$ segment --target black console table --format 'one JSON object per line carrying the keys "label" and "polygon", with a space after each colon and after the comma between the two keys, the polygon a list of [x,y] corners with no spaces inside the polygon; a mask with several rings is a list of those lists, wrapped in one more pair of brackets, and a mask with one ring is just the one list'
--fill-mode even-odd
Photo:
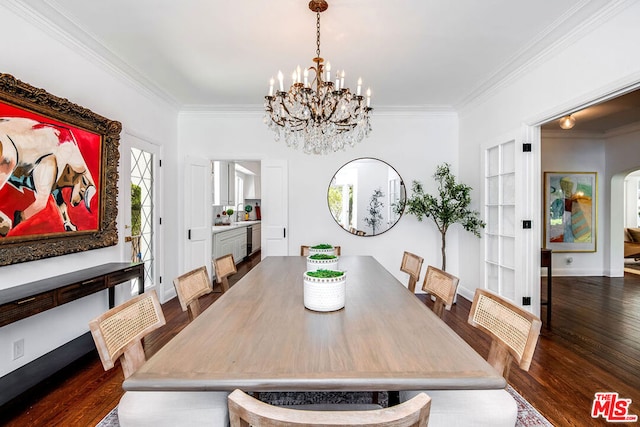
{"label": "black console table", "polygon": [[114,305],[115,286],[133,279],[138,279],[138,293],[144,293],[144,263],[134,264],[122,262],[116,262],[101,265],[33,282],[6,289],[0,290],[0,327],[100,291],[108,289],[109,295],[109,306],[111,309]]}
{"label": "black console table", "polygon": [[[110,308],[114,306],[114,290],[116,285],[127,282],[133,279],[138,279],[138,293],[144,293],[144,263],[115,262],[101,265],[5,289],[0,290],[0,327],[17,321],[106,289],[108,290]],[[27,390],[84,355],[96,349],[91,334],[88,332],[0,378],[0,406]]]}

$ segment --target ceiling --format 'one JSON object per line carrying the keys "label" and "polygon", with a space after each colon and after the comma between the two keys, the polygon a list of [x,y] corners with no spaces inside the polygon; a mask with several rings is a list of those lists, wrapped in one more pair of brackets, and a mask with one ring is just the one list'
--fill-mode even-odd
{"label": "ceiling", "polygon": [[561,130],[559,124],[559,120],[554,120],[545,124],[541,127],[543,131],[558,131],[562,133],[568,133],[585,132],[595,134],[603,134],[610,131],[640,122],[640,89],[572,113],[575,119],[575,123],[574,127],[568,130]]}
{"label": "ceiling", "polygon": [[[268,90],[268,80],[281,69],[286,78],[296,66],[309,67],[315,54],[316,15],[308,9],[307,0],[181,0],[112,0],[104,1],[68,0],[17,0],[29,14],[37,17],[39,23],[50,22],[55,33],[64,34],[144,86],[180,108],[216,106],[220,108],[260,107]],[[353,88],[358,77],[363,77],[364,86],[373,89],[372,108],[459,108],[600,12],[608,7],[609,0],[393,0],[329,0],[329,9],[321,15],[321,56],[330,61],[333,69],[346,70],[345,86]]]}

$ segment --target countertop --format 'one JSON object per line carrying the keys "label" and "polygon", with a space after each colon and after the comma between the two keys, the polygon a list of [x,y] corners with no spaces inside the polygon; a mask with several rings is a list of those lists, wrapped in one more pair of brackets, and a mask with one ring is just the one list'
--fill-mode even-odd
{"label": "countertop", "polygon": [[242,227],[246,227],[257,224],[261,224],[261,220],[249,220],[247,221],[232,222],[230,225],[220,225],[216,226],[216,225],[212,226],[212,233],[214,234],[235,229]]}

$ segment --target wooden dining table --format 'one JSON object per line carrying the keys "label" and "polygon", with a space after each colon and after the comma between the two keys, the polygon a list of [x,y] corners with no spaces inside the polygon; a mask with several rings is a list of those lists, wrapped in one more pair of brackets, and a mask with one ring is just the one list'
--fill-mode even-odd
{"label": "wooden dining table", "polygon": [[378,262],[371,256],[340,256],[339,268],[346,271],[346,305],[342,310],[331,312],[317,312],[306,309],[303,303],[303,273],[306,269],[306,257],[267,257],[166,344],[123,384],[124,390],[187,390],[230,391],[237,388],[247,391],[358,391],[430,389],[500,389],[506,386],[504,378],[461,338]]}

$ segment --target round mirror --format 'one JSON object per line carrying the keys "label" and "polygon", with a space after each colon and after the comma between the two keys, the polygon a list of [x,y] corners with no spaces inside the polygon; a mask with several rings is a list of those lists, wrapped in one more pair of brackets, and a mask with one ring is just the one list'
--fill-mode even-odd
{"label": "round mirror", "polygon": [[406,190],[402,179],[394,168],[385,162],[372,158],[360,158],[347,163],[338,170],[332,179],[329,187],[327,197],[329,209],[336,222],[345,230],[353,234],[364,236],[373,236],[381,234],[393,227],[401,216],[396,206],[405,204]]}

